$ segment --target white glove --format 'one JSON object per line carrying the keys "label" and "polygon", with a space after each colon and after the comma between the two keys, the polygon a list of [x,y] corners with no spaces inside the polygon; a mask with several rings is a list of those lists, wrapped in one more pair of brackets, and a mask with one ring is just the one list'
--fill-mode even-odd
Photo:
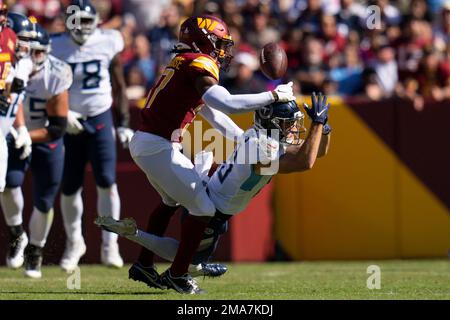
{"label": "white glove", "polygon": [[119,127],[118,126],[117,131],[118,138],[124,148],[128,148],[128,145],[132,138],[134,134],[134,131],[129,128],[123,127]]}
{"label": "white glove", "polygon": [[21,126],[15,130],[12,126],[10,132],[14,138],[15,142],[15,148],[18,149],[24,148],[20,156],[20,159],[23,160],[27,158],[31,154],[32,150],[32,141],[28,131],[26,127],[25,126]]}
{"label": "white glove", "polygon": [[79,119],[83,119],[83,115],[77,112],[69,110],[67,118],[67,127],[66,131],[67,133],[72,135],[76,135],[84,131],[84,126],[80,123]]}
{"label": "white glove", "polygon": [[276,93],[274,94],[279,98],[274,102],[288,102],[296,99],[293,93],[293,83],[292,81],[287,84],[278,85],[272,93]]}

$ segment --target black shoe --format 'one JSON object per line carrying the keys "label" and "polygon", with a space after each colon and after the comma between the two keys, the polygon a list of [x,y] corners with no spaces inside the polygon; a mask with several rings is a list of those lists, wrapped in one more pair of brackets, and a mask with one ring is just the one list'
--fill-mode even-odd
{"label": "black shoe", "polygon": [[10,236],[7,252],[7,256],[6,261],[8,267],[15,269],[22,267],[24,260],[24,251],[28,243],[28,239],[26,234],[27,233],[23,232],[19,235],[14,237]]}
{"label": "black shoe", "polygon": [[25,264],[25,269],[24,274],[26,277],[35,278],[41,278],[42,276],[41,270],[42,260],[42,253],[43,249],[40,247],[29,244],[28,245],[25,249],[24,255],[25,259],[24,266]]}
{"label": "black shoe", "polygon": [[206,292],[199,288],[196,280],[192,278],[188,273],[183,276],[179,277],[172,277],[170,273],[170,268],[161,275],[161,282],[167,287],[175,290],[180,293],[187,294],[202,294]]}
{"label": "black shoe", "polygon": [[146,284],[151,288],[166,289],[166,288],[162,283],[160,277],[158,273],[154,267],[145,267],[141,264],[139,262],[135,262],[129,269],[129,279],[133,279],[134,281],[138,281],[142,282]]}

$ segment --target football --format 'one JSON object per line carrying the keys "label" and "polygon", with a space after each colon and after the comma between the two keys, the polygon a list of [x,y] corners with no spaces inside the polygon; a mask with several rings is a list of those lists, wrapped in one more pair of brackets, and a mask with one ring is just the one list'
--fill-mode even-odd
{"label": "football", "polygon": [[260,68],[263,73],[267,77],[272,80],[276,80],[281,78],[285,75],[287,68],[287,57],[285,51],[276,43],[271,42],[265,45],[262,49],[259,56],[260,62]]}

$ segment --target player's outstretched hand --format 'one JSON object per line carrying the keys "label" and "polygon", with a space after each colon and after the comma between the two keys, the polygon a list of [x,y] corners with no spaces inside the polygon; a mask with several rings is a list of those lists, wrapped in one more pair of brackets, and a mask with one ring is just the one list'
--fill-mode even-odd
{"label": "player's outstretched hand", "polygon": [[278,85],[272,93],[274,95],[275,101],[276,102],[288,102],[296,99],[293,93],[293,83],[292,81],[287,84]]}
{"label": "player's outstretched hand", "polygon": [[67,118],[67,130],[66,128],[67,133],[72,135],[76,135],[84,131],[84,128],[80,121],[83,117],[80,113],[73,111],[69,110]]}
{"label": "player's outstretched hand", "polygon": [[32,150],[32,141],[28,131],[26,127],[25,126],[21,126],[16,129],[12,127],[10,131],[15,141],[15,149],[19,149],[23,148],[20,158],[22,160],[26,159],[31,154]]}
{"label": "player's outstretched hand", "polygon": [[118,127],[117,129],[117,133],[119,140],[124,148],[128,148],[129,143],[131,140],[134,134],[134,131],[129,128],[123,127]]}
{"label": "player's outstretched hand", "polygon": [[328,117],[328,111],[330,107],[329,102],[327,105],[327,97],[320,92],[317,96],[314,91],[311,96],[312,104],[310,108],[305,102],[303,105],[306,112],[312,121],[313,122],[320,123],[324,125],[327,123]]}

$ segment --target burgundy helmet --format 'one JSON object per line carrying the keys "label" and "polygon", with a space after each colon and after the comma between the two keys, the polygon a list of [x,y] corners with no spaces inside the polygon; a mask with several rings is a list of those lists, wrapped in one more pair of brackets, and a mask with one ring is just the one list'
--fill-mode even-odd
{"label": "burgundy helmet", "polygon": [[183,44],[188,46],[192,51],[207,54],[216,60],[220,68],[224,70],[227,70],[232,58],[233,58],[232,51],[234,44],[227,26],[222,20],[216,17],[208,15],[190,17],[185,20],[180,27],[179,40]]}

